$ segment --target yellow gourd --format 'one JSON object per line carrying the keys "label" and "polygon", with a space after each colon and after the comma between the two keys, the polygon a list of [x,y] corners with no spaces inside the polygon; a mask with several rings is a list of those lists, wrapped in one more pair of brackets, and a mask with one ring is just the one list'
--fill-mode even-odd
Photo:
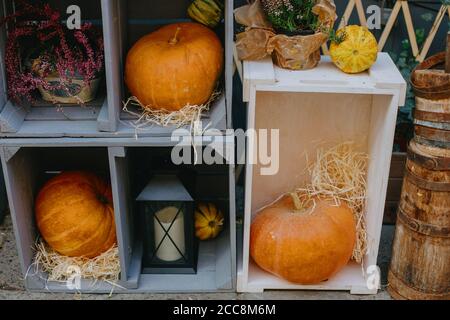
{"label": "yellow gourd", "polygon": [[336,38],[343,38],[343,41],[331,41],[330,54],[332,60],[337,67],[343,71],[350,74],[359,73],[369,69],[376,61],[378,50],[378,44],[373,34],[365,27],[355,25],[351,25],[340,29],[336,32]]}
{"label": "yellow gourd", "polygon": [[206,204],[200,203],[195,211],[195,227],[196,237],[201,240],[205,240],[212,239],[216,238],[223,228],[224,221],[224,217],[222,213],[214,204],[210,203]]}
{"label": "yellow gourd", "polygon": [[188,14],[192,19],[209,27],[213,28],[217,26],[222,18],[223,14],[223,5],[222,0],[194,0],[188,8]]}

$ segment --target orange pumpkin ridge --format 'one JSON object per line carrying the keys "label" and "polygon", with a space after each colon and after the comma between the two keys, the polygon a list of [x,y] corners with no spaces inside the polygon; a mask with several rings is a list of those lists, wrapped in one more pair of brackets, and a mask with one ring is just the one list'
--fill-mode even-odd
{"label": "orange pumpkin ridge", "polygon": [[317,205],[308,211],[296,212],[294,202],[287,195],[274,204],[264,209],[254,217],[251,225],[250,240],[250,254],[255,263],[264,270],[292,282],[302,284],[314,284],[329,279],[346,265],[351,257],[356,238],[356,226],[353,214],[349,207],[344,204],[336,207],[331,200],[315,199]]}
{"label": "orange pumpkin ridge", "polygon": [[41,235],[51,248],[63,255],[74,257],[83,257],[92,258],[97,256],[109,249],[116,244],[116,230],[114,220],[114,212],[112,204],[112,196],[111,187],[105,182],[94,174],[87,172],[64,172],[51,179],[41,188],[36,199],[35,207],[36,223]]}
{"label": "orange pumpkin ridge", "polygon": [[208,101],[214,90],[223,68],[223,50],[221,42],[215,33],[208,28],[198,23],[187,22],[167,25],[143,37],[135,43],[128,53],[125,68],[125,82],[132,95],[136,96],[143,105],[153,109],[164,109],[170,111],[176,111],[187,105],[201,105]]}

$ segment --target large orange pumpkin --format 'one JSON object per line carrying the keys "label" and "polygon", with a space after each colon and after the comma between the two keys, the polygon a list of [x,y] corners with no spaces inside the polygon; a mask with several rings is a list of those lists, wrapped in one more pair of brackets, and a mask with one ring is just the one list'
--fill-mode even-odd
{"label": "large orange pumpkin", "polygon": [[291,282],[301,284],[314,284],[328,279],[346,265],[351,257],[356,238],[356,227],[352,212],[346,204],[335,206],[333,201],[316,199],[315,207],[305,211],[297,211],[291,196],[285,196],[275,204],[258,212],[251,225],[250,248],[251,256],[258,266],[267,271]]}
{"label": "large orange pumpkin", "polygon": [[73,257],[83,257],[92,258],[97,256],[109,249],[116,243],[116,234],[112,201],[111,187],[99,177],[92,173],[86,172],[64,172],[46,182],[38,194],[35,205],[36,222],[41,235],[52,249],[63,255]]}
{"label": "large orange pumpkin", "polygon": [[142,105],[157,109],[163,109],[171,111],[176,111],[187,105],[200,105],[208,101],[215,88],[223,67],[223,50],[220,40],[214,32],[201,24],[188,22],[167,25],[143,37],[132,47],[127,56],[125,70],[125,81],[131,93],[138,98]]}

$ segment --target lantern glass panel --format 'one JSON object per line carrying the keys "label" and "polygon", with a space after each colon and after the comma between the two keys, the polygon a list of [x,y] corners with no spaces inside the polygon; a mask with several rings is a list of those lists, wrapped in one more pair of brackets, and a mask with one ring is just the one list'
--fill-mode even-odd
{"label": "lantern glass panel", "polygon": [[[144,246],[143,273],[184,273],[189,274],[196,273],[196,269],[198,250],[198,244],[196,240],[194,226],[194,203],[191,197],[187,197],[184,201],[178,200],[174,201],[166,200],[145,200],[142,195],[148,193],[149,189],[154,187],[154,181],[152,181],[138,198],[140,206]],[[177,183],[182,183],[177,180]]]}

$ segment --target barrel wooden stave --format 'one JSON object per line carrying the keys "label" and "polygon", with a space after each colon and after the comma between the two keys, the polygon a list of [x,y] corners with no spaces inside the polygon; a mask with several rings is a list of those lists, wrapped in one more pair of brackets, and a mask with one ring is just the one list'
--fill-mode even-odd
{"label": "barrel wooden stave", "polygon": [[[450,135],[450,99],[432,100],[416,97],[416,104],[414,112],[414,121],[415,125],[420,126],[427,127],[431,129],[442,130]],[[442,132],[440,135],[443,136]]]}
{"label": "barrel wooden stave", "polygon": [[450,255],[450,238],[431,237],[414,231],[399,220],[396,227],[396,233],[393,246],[395,253],[392,258],[388,278],[389,284],[392,290],[404,297],[410,299],[450,299]]}
{"label": "barrel wooden stave", "polygon": [[442,52],[430,57],[418,65],[411,74],[411,84],[416,97],[420,97],[432,100],[443,99],[450,98],[450,74],[445,73],[443,69],[444,67],[446,56],[446,52]]}
{"label": "barrel wooden stave", "polygon": [[427,145],[450,149],[450,98],[437,100],[431,100],[419,97],[416,97],[416,106],[414,112],[414,131],[415,135],[414,140],[419,143]]}
{"label": "barrel wooden stave", "polygon": [[[445,226],[450,225],[450,171],[434,171],[426,169],[422,166],[408,159],[406,165],[407,174],[403,184],[400,205],[401,210],[411,218],[419,220],[424,223],[440,226]],[[446,187],[449,191],[437,191],[440,190],[445,190]]]}
{"label": "barrel wooden stave", "polygon": [[[449,159],[445,157],[450,150],[443,150],[419,145],[412,141],[408,153],[408,157],[400,204],[398,211],[397,225],[393,245],[393,253],[388,278],[390,285],[389,290],[395,298],[420,299],[450,299],[450,164]],[[428,151],[437,155],[430,155],[423,151]]]}

